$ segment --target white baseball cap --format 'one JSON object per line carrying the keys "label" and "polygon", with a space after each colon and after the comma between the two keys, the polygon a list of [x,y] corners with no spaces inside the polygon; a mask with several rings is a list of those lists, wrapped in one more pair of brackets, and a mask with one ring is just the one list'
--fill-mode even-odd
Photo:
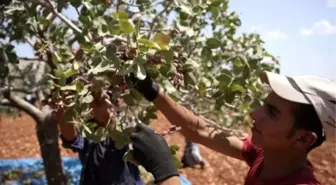
{"label": "white baseball cap", "polygon": [[261,81],[268,84],[270,87],[276,94],[284,99],[294,102],[305,104],[309,104],[313,105],[318,116],[321,122],[324,129],[324,133],[328,136],[334,136],[336,131],[336,83],[332,81],[327,79],[314,76],[304,76],[290,77],[270,72],[263,72],[261,75]]}

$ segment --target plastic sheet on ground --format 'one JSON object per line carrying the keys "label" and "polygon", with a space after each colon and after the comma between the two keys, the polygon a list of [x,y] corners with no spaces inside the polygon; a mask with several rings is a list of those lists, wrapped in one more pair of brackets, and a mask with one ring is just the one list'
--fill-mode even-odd
{"label": "plastic sheet on ground", "polygon": [[[0,159],[0,184],[13,185],[27,185],[25,184],[34,185],[46,185],[47,183],[44,174],[42,159],[40,158],[25,158],[21,159]],[[64,157],[62,160],[64,169],[66,174],[69,178],[69,184],[78,185],[82,166],[78,158]],[[9,180],[3,179],[11,175],[8,173],[20,173],[13,180]],[[180,177],[182,185],[191,185],[190,181],[189,181],[183,176]],[[7,176],[4,174],[7,173]]]}

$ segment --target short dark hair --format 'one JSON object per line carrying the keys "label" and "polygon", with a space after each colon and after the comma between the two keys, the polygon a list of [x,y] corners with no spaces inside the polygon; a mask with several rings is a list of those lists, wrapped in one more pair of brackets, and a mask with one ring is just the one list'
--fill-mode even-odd
{"label": "short dark hair", "polygon": [[294,127],[297,129],[301,129],[310,131],[314,132],[317,136],[317,140],[316,141],[313,145],[308,148],[308,152],[317,147],[321,145],[326,139],[322,125],[322,124],[313,106],[314,105],[306,104],[301,104],[297,103],[294,108]]}

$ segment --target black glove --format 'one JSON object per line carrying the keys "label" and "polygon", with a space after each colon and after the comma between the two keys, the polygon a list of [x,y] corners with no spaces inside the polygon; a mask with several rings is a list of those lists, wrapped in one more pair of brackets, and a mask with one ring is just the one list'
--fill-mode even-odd
{"label": "black glove", "polygon": [[140,93],[149,101],[153,101],[157,96],[159,92],[159,86],[154,82],[152,80],[149,76],[148,73],[144,80],[139,80],[139,79],[135,77],[133,73],[130,74],[131,80],[136,90]]}
{"label": "black glove", "polygon": [[149,172],[154,176],[154,183],[156,184],[170,177],[175,176],[179,176],[178,172],[177,167],[174,162],[172,156],[171,151],[167,143],[162,136],[158,135],[151,129],[144,124],[140,123],[136,127],[136,132],[132,133],[130,137],[133,143],[133,149],[134,147],[133,155],[134,159],[138,162]]}

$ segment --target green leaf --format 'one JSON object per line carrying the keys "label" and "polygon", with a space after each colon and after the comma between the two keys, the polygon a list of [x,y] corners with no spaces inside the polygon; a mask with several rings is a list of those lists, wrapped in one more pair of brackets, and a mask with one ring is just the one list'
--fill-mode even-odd
{"label": "green leaf", "polygon": [[221,42],[217,39],[215,38],[211,38],[207,40],[206,43],[207,47],[209,47],[211,49],[215,49],[221,46]]}
{"label": "green leaf", "polygon": [[86,96],[82,99],[83,103],[87,103],[87,104],[91,103],[94,99],[92,95],[91,96],[90,94]]}
{"label": "green leaf", "polygon": [[171,63],[165,63],[161,65],[159,69],[160,72],[163,76],[168,77],[171,75],[172,67]]}
{"label": "green leaf", "polygon": [[123,156],[123,160],[126,162],[134,162],[135,160],[133,156],[133,150],[130,150],[126,152],[125,153]]}
{"label": "green leaf", "polygon": [[121,33],[120,26],[119,22],[116,20],[110,20],[112,21],[108,22],[107,28],[110,33],[110,34],[115,35],[119,35]]}
{"label": "green leaf", "polygon": [[135,105],[135,102],[133,96],[131,94],[127,93],[127,94],[122,95],[122,98],[127,105],[131,106]]}
{"label": "green leaf", "polygon": [[165,50],[169,50],[168,44],[169,45],[171,39],[170,36],[162,33],[156,33],[154,37],[154,42],[158,44],[159,45],[161,49]]}
{"label": "green leaf", "polygon": [[219,82],[221,86],[226,86],[230,85],[230,84],[232,81],[232,76],[231,76],[226,73],[221,73],[221,75],[217,77],[217,79]]}
{"label": "green leaf", "polygon": [[85,86],[83,82],[79,81],[77,81],[76,84],[76,89],[77,93],[78,93],[82,92]]}
{"label": "green leaf", "polygon": [[172,157],[177,168],[179,168],[183,167],[183,165],[179,158],[175,155],[172,155]]}
{"label": "green leaf", "polygon": [[117,51],[117,46],[116,48],[115,44],[112,43],[108,45],[106,49],[106,57],[109,59],[114,59],[115,57],[115,55]]}
{"label": "green leaf", "polygon": [[140,101],[144,98],[143,97],[137,90],[133,89],[131,89],[130,92],[131,96],[132,95],[135,100]]}
{"label": "green leaf", "polygon": [[110,131],[110,137],[115,141],[115,145],[117,149],[120,149],[126,145],[127,143],[124,136],[123,136],[122,132],[118,130],[115,127],[114,129]]}
{"label": "green leaf", "polygon": [[80,61],[84,58],[84,52],[81,48],[76,54],[75,56],[75,60]]}
{"label": "green leaf", "polygon": [[64,91],[68,90],[75,91],[78,89],[76,89],[76,85],[74,83],[73,85],[69,85],[63,86],[59,89],[61,90]]}
{"label": "green leaf", "polygon": [[80,0],[70,0],[70,4],[76,8],[80,6],[82,3],[82,1]]}
{"label": "green leaf", "polygon": [[243,94],[245,91],[245,90],[242,86],[238,84],[234,84],[231,88],[232,92],[239,92]]}
{"label": "green leaf", "polygon": [[140,80],[144,80],[146,77],[147,76],[146,71],[143,65],[144,64],[138,63],[137,62],[134,66],[134,67],[133,71],[136,77]]}
{"label": "green leaf", "polygon": [[164,58],[166,62],[166,63],[170,63],[173,59],[174,55],[173,51],[169,50],[161,50],[156,53],[157,54],[164,57]]}
{"label": "green leaf", "polygon": [[139,44],[145,45],[146,47],[158,49],[160,50],[161,49],[159,45],[153,41],[142,38],[141,38],[138,40]]}
{"label": "green leaf", "polygon": [[128,14],[128,13],[122,10],[118,10],[118,18],[121,19],[129,19]]}
{"label": "green leaf", "polygon": [[89,127],[85,124],[83,124],[83,127],[86,132],[90,134],[92,134],[92,132]]}
{"label": "green leaf", "polygon": [[189,84],[193,86],[197,84],[197,79],[195,75],[194,76],[193,72],[185,72],[184,74],[184,78],[185,86],[187,87]]}
{"label": "green leaf", "polygon": [[39,20],[39,23],[45,26],[47,26],[51,23],[50,22],[48,19],[41,17],[37,20]]}
{"label": "green leaf", "polygon": [[194,69],[193,65],[189,63],[185,63],[185,65],[184,63],[182,67],[184,72],[190,72],[194,71]]}
{"label": "green leaf", "polygon": [[88,10],[90,11],[91,10],[93,6],[90,2],[86,1],[82,1],[82,3],[87,9]]}
{"label": "green leaf", "polygon": [[192,9],[188,6],[184,5],[180,5],[179,7],[181,11],[182,12],[190,16],[191,15],[193,14]]}
{"label": "green leaf", "polygon": [[73,65],[73,69],[76,71],[78,71],[80,67],[80,64],[78,62],[74,61]]}
{"label": "green leaf", "polygon": [[69,69],[68,70],[64,72],[64,76],[67,78],[68,78],[78,73],[78,71],[77,70]]}
{"label": "green leaf", "polygon": [[204,61],[205,60],[210,60],[212,57],[212,50],[208,47],[203,47],[202,52],[201,50],[201,55]]}
{"label": "green leaf", "polygon": [[132,33],[135,29],[135,27],[132,21],[128,19],[121,19],[120,21],[119,19],[119,24],[120,28],[123,33],[128,34]]}
{"label": "green leaf", "polygon": [[178,145],[171,145],[170,148],[172,155],[175,155],[176,153],[180,148]]}
{"label": "green leaf", "polygon": [[88,74],[92,74],[97,75],[95,74],[101,73],[106,71],[110,68],[109,61],[105,60],[103,60],[103,61],[99,63],[96,67],[93,68],[88,71]]}

